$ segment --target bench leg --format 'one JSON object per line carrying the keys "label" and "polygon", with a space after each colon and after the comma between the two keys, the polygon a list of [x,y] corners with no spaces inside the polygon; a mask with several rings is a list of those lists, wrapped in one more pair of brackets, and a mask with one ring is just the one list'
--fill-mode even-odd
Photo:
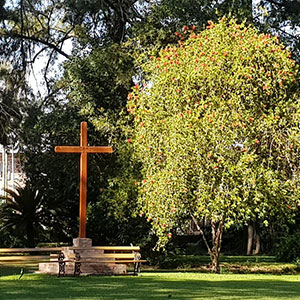
{"label": "bench leg", "polygon": [[59,262],[59,268],[58,277],[63,277],[65,274],[65,262]]}
{"label": "bench leg", "polygon": [[139,261],[141,258],[141,254],[138,252],[133,252],[134,254],[134,275],[140,275],[141,271],[141,263]]}
{"label": "bench leg", "polygon": [[80,262],[76,262],[75,260],[74,267],[74,276],[76,277],[80,276],[81,272],[81,264]]}
{"label": "bench leg", "polygon": [[61,252],[59,255],[58,260],[59,266],[58,277],[63,277],[65,274],[65,267],[64,254]]}
{"label": "bench leg", "polygon": [[140,262],[136,262],[135,264],[134,262],[134,275],[140,275],[141,271],[141,263]]}
{"label": "bench leg", "polygon": [[75,251],[74,267],[74,275],[75,277],[80,276],[81,272],[81,264],[80,260],[81,258],[80,253],[79,253]]}

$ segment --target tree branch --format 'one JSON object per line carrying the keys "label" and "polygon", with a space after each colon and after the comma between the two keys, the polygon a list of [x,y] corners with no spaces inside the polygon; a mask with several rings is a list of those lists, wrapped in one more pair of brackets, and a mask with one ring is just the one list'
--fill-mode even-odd
{"label": "tree branch", "polygon": [[300,12],[300,3],[297,1],[285,1],[279,2],[272,0],[265,0],[268,2],[272,4],[277,6],[278,7],[286,9],[286,11],[290,13],[297,14]]}
{"label": "tree branch", "polygon": [[13,38],[17,38],[31,41],[45,45],[52,49],[66,58],[70,60],[70,55],[69,55],[65,52],[59,48],[59,47],[52,43],[34,36],[27,36],[23,34],[11,32],[6,32],[2,34],[2,36],[7,37]]}
{"label": "tree branch", "polygon": [[212,252],[210,247],[207,241],[203,231],[199,225],[197,220],[196,219],[192,214],[191,216],[193,221],[197,229],[200,233],[202,236],[204,242],[208,250],[208,253],[211,254],[211,252]]}

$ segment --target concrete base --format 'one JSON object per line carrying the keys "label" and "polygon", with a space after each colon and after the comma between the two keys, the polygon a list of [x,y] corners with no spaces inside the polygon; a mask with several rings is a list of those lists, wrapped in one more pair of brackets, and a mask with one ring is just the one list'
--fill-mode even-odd
{"label": "concrete base", "polygon": [[[73,240],[73,247],[64,247],[63,252],[66,260],[69,260],[70,255],[74,255],[74,247],[79,249],[75,249],[76,253],[79,253],[82,259],[89,259],[94,262],[82,262],[80,267],[81,275],[122,275],[127,274],[127,268],[126,264],[102,263],[100,258],[95,257],[105,251],[101,250],[92,249],[92,240],[87,238],[77,238]],[[57,275],[59,271],[59,266],[58,262],[51,262],[47,263],[39,263],[39,272],[46,274]],[[71,262],[66,262],[65,267],[65,275],[73,275],[74,273],[75,263]]]}
{"label": "concrete base", "polygon": [[[81,274],[79,275],[123,275],[127,274],[127,266],[124,264],[118,264],[96,263],[82,263],[81,266]],[[58,275],[59,268],[58,263],[40,263],[39,266],[39,272],[41,273],[53,275]],[[74,274],[74,263],[71,263],[67,262],[65,268],[65,275],[73,276]]]}
{"label": "concrete base", "polygon": [[74,238],[73,241],[73,247],[82,248],[91,248],[92,246],[92,239],[88,238]]}

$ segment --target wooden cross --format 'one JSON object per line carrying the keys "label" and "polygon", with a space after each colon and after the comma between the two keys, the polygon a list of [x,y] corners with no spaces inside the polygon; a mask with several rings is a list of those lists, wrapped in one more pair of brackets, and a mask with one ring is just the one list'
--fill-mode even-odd
{"label": "wooden cross", "polygon": [[66,153],[80,153],[80,196],[79,219],[79,238],[86,238],[86,224],[87,192],[87,153],[113,153],[113,148],[109,146],[96,146],[92,147],[88,146],[87,139],[87,122],[81,122],[80,146],[55,146],[55,152]]}

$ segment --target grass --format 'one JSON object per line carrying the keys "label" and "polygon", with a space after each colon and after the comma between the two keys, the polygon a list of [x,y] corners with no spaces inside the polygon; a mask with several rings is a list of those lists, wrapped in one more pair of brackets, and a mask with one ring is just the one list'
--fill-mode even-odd
{"label": "grass", "polygon": [[37,274],[25,274],[20,281],[17,275],[8,275],[0,277],[0,299],[6,300],[31,299],[42,299],[63,300],[61,299],[86,300],[104,299],[111,300],[124,299],[128,300],[149,299],[157,300],[160,299],[202,299],[244,300],[300,299],[300,275],[286,275],[230,274],[224,274],[218,275],[205,273],[185,272],[144,272],[141,276],[137,277],[125,276],[113,276],[85,277],[75,278],[71,277],[59,278],[52,276]]}
{"label": "grass", "polygon": [[[108,300],[171,299],[179,299],[246,300],[300,299],[300,274],[288,275],[296,272],[291,272],[293,265],[280,264],[275,262],[273,257],[236,257],[222,256],[222,273],[218,275],[207,273],[206,265],[209,262],[205,256],[182,256],[177,258],[181,263],[183,267],[177,267],[177,271],[171,270],[155,270],[149,267],[143,267],[142,276],[103,276],[74,278],[70,277],[59,278],[42,274],[34,274],[31,270],[37,268],[31,264],[25,265],[25,275],[19,280],[21,265],[0,264],[0,300],[46,299],[61,300],[67,299],[80,300],[94,300],[103,299]],[[270,273],[268,274],[253,274],[255,273]]]}
{"label": "grass", "polygon": [[[220,260],[221,269],[222,273],[231,273],[248,274],[252,273],[261,274],[283,274],[287,275],[294,274],[299,274],[296,264],[290,263],[282,263],[276,262],[274,256],[222,256]],[[169,269],[167,270],[175,269],[180,271],[191,270],[203,272],[209,272],[208,266],[210,262],[209,256],[189,255],[176,255],[171,257],[166,258],[166,260],[161,263],[161,269]]]}

